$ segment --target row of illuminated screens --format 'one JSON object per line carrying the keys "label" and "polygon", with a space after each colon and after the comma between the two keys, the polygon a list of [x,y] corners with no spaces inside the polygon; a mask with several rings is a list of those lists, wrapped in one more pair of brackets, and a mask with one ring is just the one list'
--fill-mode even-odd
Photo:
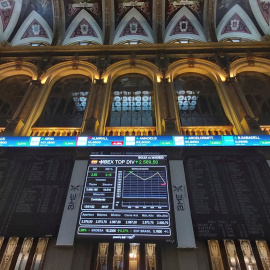
{"label": "row of illuminated screens", "polygon": [[121,147],[125,146],[132,147],[168,147],[177,146],[181,147],[190,146],[270,146],[270,135],[250,136],[241,135],[243,136],[88,136],[90,137],[83,136],[77,137],[73,136],[67,137],[0,137],[0,147],[88,147]]}

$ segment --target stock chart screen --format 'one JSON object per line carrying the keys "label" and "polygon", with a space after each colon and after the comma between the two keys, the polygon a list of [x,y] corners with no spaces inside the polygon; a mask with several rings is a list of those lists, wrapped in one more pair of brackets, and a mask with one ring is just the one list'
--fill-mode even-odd
{"label": "stock chart screen", "polygon": [[135,239],[150,238],[168,240],[172,240],[169,197],[167,163],[167,155],[153,155],[91,155],[88,166],[82,198],[77,227],[77,238],[83,238],[87,237],[96,238],[119,239]]}

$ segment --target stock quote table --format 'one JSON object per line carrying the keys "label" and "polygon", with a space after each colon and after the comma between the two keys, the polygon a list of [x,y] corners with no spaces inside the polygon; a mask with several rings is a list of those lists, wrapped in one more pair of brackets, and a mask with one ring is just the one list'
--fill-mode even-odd
{"label": "stock quote table", "polygon": [[156,239],[171,240],[170,211],[167,172],[167,157],[163,155],[126,155],[112,156],[92,155],[90,159],[86,176],[84,189],[79,216],[77,232],[77,237],[82,238],[89,236],[99,238],[111,236],[114,239],[130,239],[148,237],[153,237]]}

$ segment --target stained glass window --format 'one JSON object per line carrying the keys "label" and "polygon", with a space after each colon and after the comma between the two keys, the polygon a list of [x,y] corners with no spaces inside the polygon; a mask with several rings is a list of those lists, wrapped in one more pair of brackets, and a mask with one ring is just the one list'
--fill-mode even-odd
{"label": "stained glass window", "polygon": [[217,91],[213,82],[207,77],[203,75],[194,73],[186,73],[179,76],[174,80],[174,84],[176,96],[178,104],[180,121],[182,126],[210,126],[225,125],[229,125],[229,122],[222,107]]}
{"label": "stained glass window", "polygon": [[111,102],[111,109],[108,124],[110,126],[155,126],[155,120],[153,108],[152,83],[146,76],[135,74],[130,74],[117,78],[114,82],[112,87]]}

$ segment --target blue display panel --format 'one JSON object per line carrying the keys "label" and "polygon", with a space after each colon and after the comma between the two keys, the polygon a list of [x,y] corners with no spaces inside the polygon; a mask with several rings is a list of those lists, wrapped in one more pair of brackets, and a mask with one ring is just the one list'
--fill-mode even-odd
{"label": "blue display panel", "polygon": [[74,137],[76,136],[50,137],[0,137],[0,147],[126,147],[124,146],[133,147],[170,147],[174,146],[183,147],[206,146],[210,147],[221,146],[270,146],[270,135],[264,135],[257,136],[243,135],[237,136],[233,135],[229,135],[227,136],[90,136],[88,137],[84,136]]}
{"label": "blue display panel", "polygon": [[170,210],[168,186],[167,171],[167,155],[91,155],[86,176],[84,188],[77,227],[77,238],[83,238],[87,237],[94,238],[130,239],[145,238],[150,238],[166,240],[172,240],[171,231]]}

